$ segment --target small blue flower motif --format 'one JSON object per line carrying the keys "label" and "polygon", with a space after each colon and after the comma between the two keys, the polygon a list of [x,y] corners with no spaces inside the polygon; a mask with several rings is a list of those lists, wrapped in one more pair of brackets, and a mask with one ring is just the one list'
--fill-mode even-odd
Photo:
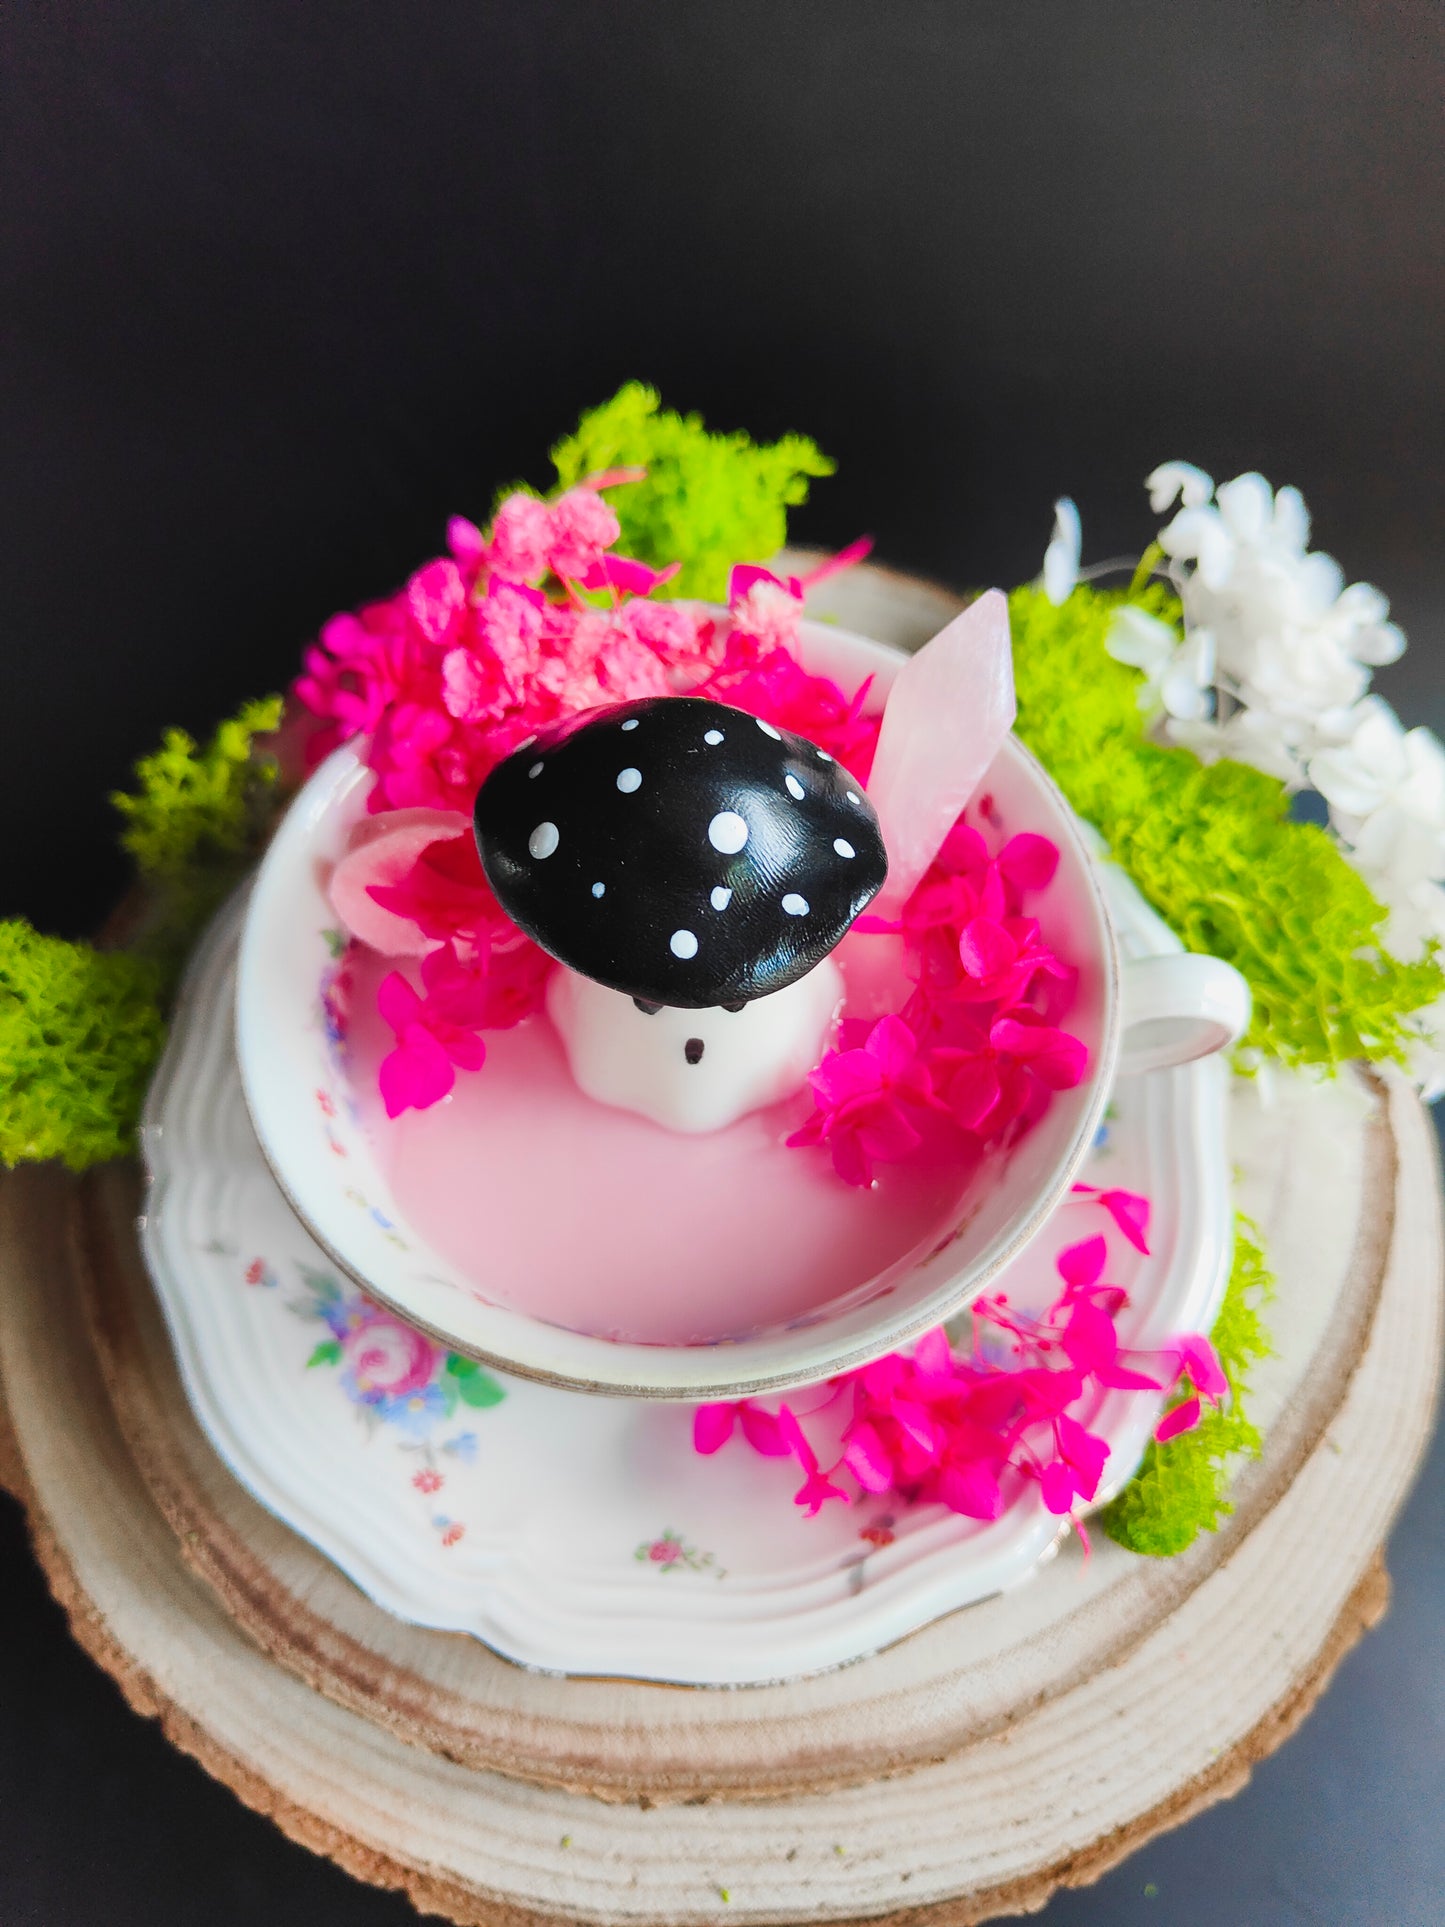
{"label": "small blue flower motif", "polygon": [[372,1206],[370,1210],[370,1217],[377,1226],[385,1231],[395,1230],[394,1222],[385,1216],[378,1207]]}
{"label": "small blue flower motif", "polygon": [[337,1339],[344,1341],[362,1324],[363,1316],[360,1301],[338,1299],[324,1302],[318,1307],[319,1315]]}
{"label": "small blue flower motif", "polygon": [[[336,1383],[369,1422],[385,1424],[409,1439],[432,1448],[438,1428],[458,1415],[458,1406],[482,1411],[504,1401],[505,1389],[473,1361],[447,1352],[415,1328],[397,1319],[362,1293],[343,1288],[331,1274],[299,1268],[308,1294],[291,1307],[301,1318],[322,1323],[329,1335],[312,1349],[306,1369],[339,1368]],[[466,1429],[441,1444],[441,1448],[465,1463],[476,1458],[477,1434]]]}
{"label": "small blue flower motif", "polygon": [[342,1374],[341,1387],[355,1403],[368,1409],[381,1421],[412,1438],[426,1439],[438,1423],[449,1415],[449,1402],[439,1385],[431,1384],[400,1393],[387,1392],[359,1382],[354,1372],[348,1370]]}

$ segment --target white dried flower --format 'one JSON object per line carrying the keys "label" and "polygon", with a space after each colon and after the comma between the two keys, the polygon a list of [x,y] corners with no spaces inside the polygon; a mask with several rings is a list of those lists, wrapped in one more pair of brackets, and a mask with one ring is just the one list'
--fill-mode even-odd
{"label": "white dried flower", "polygon": [[1045,553],[1042,572],[1044,591],[1049,601],[1057,607],[1064,602],[1077,584],[1081,553],[1081,522],[1078,509],[1072,499],[1065,497],[1056,501],[1053,534]]}
{"label": "white dried flower", "polygon": [[1160,533],[1158,539],[1165,554],[1178,563],[1194,564],[1202,584],[1213,590],[1221,590],[1229,583],[1235,567],[1235,542],[1220,513],[1210,506],[1182,507]]}
{"label": "white dried flower", "polygon": [[1359,704],[1357,726],[1349,740],[1310,758],[1309,779],[1331,805],[1331,821],[1362,870],[1382,887],[1388,904],[1407,897],[1416,885],[1445,879],[1445,747],[1428,728],[1405,730],[1389,705],[1377,697]]}
{"label": "white dried flower", "polygon": [[1215,651],[1212,634],[1201,629],[1181,641],[1173,628],[1134,605],[1124,605],[1114,612],[1104,645],[1114,659],[1139,669],[1145,674],[1139,690],[1138,702],[1151,721],[1161,715],[1192,722],[1211,716],[1214,706]]}
{"label": "white dried flower", "polygon": [[1214,492],[1212,477],[1190,463],[1173,461],[1161,464],[1147,477],[1146,485],[1149,490],[1151,507],[1155,514],[1162,514],[1181,498],[1185,508],[1197,507],[1209,501]]}
{"label": "white dried flower", "polygon": [[1302,767],[1298,742],[1287,724],[1264,711],[1238,708],[1225,721],[1171,721],[1165,730],[1171,742],[1190,749],[1206,763],[1226,758],[1249,765],[1296,788],[1302,781]]}
{"label": "white dried flower", "polygon": [[[1226,757],[1265,771],[1295,790],[1313,784],[1329,806],[1330,831],[1389,912],[1381,939],[1389,952],[1408,961],[1445,942],[1445,748],[1425,728],[1406,731],[1388,705],[1368,693],[1372,669],[1398,659],[1406,644],[1382,593],[1365,583],[1348,584],[1333,557],[1309,550],[1310,514],[1297,488],[1274,489],[1254,471],[1220,484],[1192,464],[1172,460],[1155,469],[1146,482],[1155,514],[1174,512],[1157,537],[1183,608],[1185,639],[1140,608],[1126,606],[1114,614],[1105,638],[1111,656],[1140,670],[1139,705],[1164,736],[1208,761]],[[1411,1022],[1417,1037],[1414,1071],[1428,1100],[1445,1093],[1445,1003]]]}
{"label": "white dried flower", "polygon": [[1416,1014],[1411,1023],[1416,1040],[1409,1052],[1407,1066],[1408,1073],[1419,1088],[1421,1098],[1429,1105],[1445,1095],[1445,998],[1435,1004]]}

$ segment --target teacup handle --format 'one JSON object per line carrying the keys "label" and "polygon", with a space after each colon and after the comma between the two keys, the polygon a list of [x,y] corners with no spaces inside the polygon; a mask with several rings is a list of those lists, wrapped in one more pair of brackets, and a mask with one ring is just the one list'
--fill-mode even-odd
{"label": "teacup handle", "polygon": [[1119,1075],[1133,1075],[1187,1063],[1209,1055],[1237,1041],[1248,1027],[1251,1011],[1250,989],[1240,973],[1221,959],[1201,954],[1173,954],[1126,960],[1122,972],[1122,1038],[1117,1070]]}

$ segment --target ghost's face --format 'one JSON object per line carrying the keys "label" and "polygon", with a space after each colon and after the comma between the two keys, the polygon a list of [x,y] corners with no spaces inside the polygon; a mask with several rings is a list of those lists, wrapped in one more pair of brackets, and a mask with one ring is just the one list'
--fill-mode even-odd
{"label": "ghost's face", "polygon": [[788,987],[733,1009],[650,1007],[562,966],[551,975],[546,1003],[580,1089],[598,1101],[631,1110],[685,1134],[713,1131],[800,1088],[823,1054],[845,990],[839,966],[829,957]]}

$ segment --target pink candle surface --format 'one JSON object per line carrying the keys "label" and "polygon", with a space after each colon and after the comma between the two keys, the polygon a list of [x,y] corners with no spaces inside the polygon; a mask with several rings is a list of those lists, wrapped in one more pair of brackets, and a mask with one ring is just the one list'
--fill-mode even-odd
{"label": "pink candle surface", "polygon": [[[375,1014],[375,983],[389,966],[370,958],[358,967],[351,1042],[353,1090],[403,1219],[490,1299],[550,1323],[627,1340],[663,1344],[715,1342],[805,1317],[930,1245],[956,1221],[972,1169],[958,1134],[949,1131],[936,1152],[881,1168],[871,1189],[841,1183],[822,1149],[786,1149],[784,1140],[811,1107],[806,1092],[709,1135],[685,1136],[587,1098],[574,1085],[558,1038],[545,1014],[487,1036],[487,1060],[481,1072],[460,1074],[453,1095],[431,1108],[387,1119],[377,1093],[377,1065],[392,1039]],[[850,1011],[887,996],[855,957]],[[849,971],[850,940],[838,956]]]}

